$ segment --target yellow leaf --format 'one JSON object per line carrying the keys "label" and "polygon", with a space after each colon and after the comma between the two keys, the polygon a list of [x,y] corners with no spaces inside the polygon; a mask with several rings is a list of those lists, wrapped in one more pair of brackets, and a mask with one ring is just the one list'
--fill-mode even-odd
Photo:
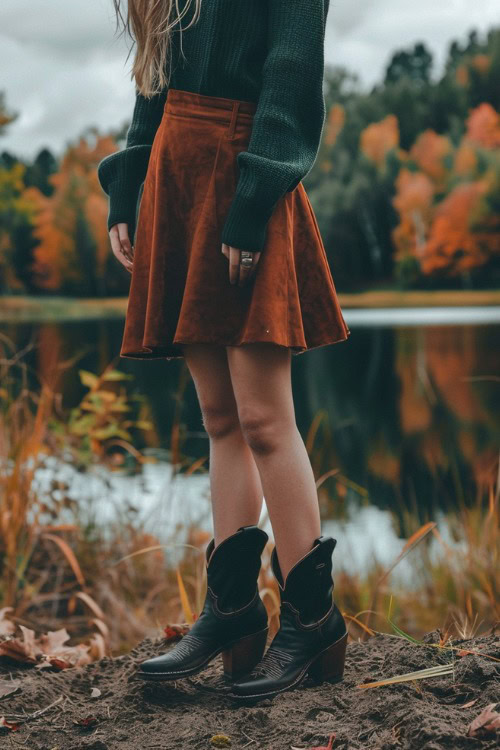
{"label": "yellow leaf", "polygon": [[222,734],[218,734],[213,736],[210,740],[210,744],[215,747],[227,747],[231,746],[231,739],[227,736]]}

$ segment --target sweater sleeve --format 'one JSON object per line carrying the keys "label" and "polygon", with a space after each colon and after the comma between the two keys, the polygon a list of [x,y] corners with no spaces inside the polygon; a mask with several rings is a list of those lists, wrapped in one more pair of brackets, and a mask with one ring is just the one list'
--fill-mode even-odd
{"label": "sweater sleeve", "polygon": [[268,52],[262,69],[262,83],[248,148],[237,155],[239,171],[237,187],[221,234],[222,242],[239,249],[261,251],[265,245],[267,224],[278,201],[285,193],[293,190],[312,168],[318,152],[325,119],[325,104],[323,90],[324,64],[324,39],[329,0],[269,0],[268,33]]}
{"label": "sweater sleeve", "polygon": [[127,134],[125,147],[121,150],[113,153],[101,160],[97,167],[98,178],[102,188],[109,198],[109,207],[107,223],[108,230],[116,223],[127,223],[130,237],[132,242],[135,234],[137,203],[140,189],[146,175],[153,141],[162,118],[168,87],[159,93],[148,99],[137,91],[132,119]]}

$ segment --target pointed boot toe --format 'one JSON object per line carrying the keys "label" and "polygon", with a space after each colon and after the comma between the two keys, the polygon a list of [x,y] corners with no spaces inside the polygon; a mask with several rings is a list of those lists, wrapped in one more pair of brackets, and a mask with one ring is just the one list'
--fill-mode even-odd
{"label": "pointed boot toe", "polygon": [[139,664],[139,673],[142,678],[154,680],[171,680],[195,674],[205,667],[219,652],[216,648],[211,652],[206,643],[189,632],[167,653],[149,659]]}

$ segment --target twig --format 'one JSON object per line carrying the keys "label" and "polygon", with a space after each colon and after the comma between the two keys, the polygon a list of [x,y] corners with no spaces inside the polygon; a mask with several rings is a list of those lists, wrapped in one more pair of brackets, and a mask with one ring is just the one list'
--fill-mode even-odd
{"label": "twig", "polygon": [[58,699],[49,705],[30,714],[6,714],[7,720],[13,719],[14,720],[19,720],[24,722],[36,719],[40,716],[48,711],[56,705],[63,701],[64,696],[61,695]]}
{"label": "twig", "polygon": [[244,748],[248,747],[250,744],[255,743],[256,743],[256,740],[251,738],[242,730],[242,732],[247,739],[249,739],[249,743],[248,741],[243,747]]}

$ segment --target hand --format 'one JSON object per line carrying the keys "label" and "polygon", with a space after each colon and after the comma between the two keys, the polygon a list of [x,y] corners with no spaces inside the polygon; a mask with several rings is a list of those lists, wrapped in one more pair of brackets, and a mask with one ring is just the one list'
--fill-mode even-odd
{"label": "hand", "polygon": [[109,233],[112,250],[115,256],[130,273],[132,272],[133,262],[133,249],[130,242],[127,223],[117,223],[111,227]]}
{"label": "hand", "polygon": [[229,259],[229,278],[231,284],[238,284],[238,286],[242,286],[248,283],[249,279],[255,274],[256,267],[262,252],[252,252],[253,265],[245,267],[240,264],[240,250],[223,243],[222,246],[222,253]]}

